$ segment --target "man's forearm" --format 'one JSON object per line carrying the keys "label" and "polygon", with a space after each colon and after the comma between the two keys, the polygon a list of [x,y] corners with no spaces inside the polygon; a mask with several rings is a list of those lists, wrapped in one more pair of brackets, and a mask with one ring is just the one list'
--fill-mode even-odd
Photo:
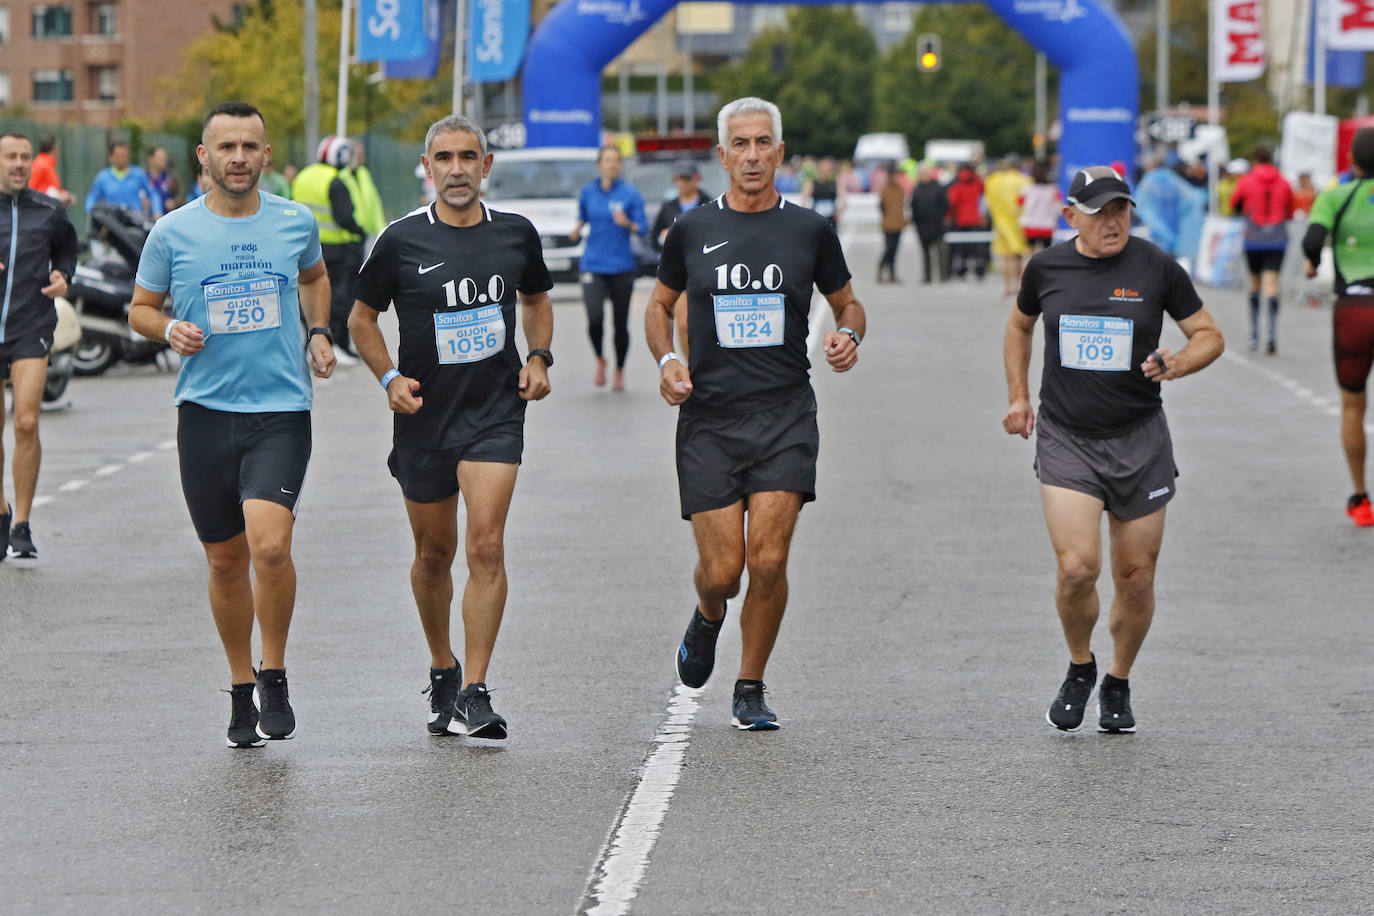
{"label": "man's forearm", "polygon": [[319,279],[299,284],[298,289],[302,310],[306,316],[309,327],[328,327],[330,312],[330,288],[327,275],[322,275]]}
{"label": "man's forearm", "polygon": [[1020,399],[1029,400],[1028,374],[1031,354],[1033,332],[1027,333],[1008,323],[1004,339],[1004,359],[1009,403]]}
{"label": "man's forearm", "polygon": [[159,341],[163,340],[170,319],[159,308],[147,303],[135,303],[129,308],[128,323],[133,330],[146,338]]}
{"label": "man's forearm", "polygon": [[547,293],[522,303],[523,315],[522,315],[528,349],[549,349],[552,341],[553,325],[553,308]]}
{"label": "man's forearm", "polygon": [[1205,368],[1219,357],[1224,347],[1224,339],[1220,332],[1211,328],[1197,331],[1187,342],[1183,349],[1170,358],[1175,361],[1171,367],[1176,371],[1175,378],[1192,374]]}
{"label": "man's forearm", "polygon": [[395,367],[387,350],[385,340],[374,313],[368,314],[366,307],[356,303],[348,321],[348,325],[351,341],[359,356],[379,380],[388,371]]}

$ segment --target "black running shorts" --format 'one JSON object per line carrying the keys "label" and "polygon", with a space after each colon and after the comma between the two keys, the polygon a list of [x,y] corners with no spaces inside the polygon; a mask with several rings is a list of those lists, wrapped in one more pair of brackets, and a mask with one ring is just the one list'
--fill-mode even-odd
{"label": "black running shorts", "polygon": [[1333,314],[1333,346],[1335,366],[1338,383],[1341,388],[1352,393],[1364,392],[1374,360],[1374,296],[1339,296]]}
{"label": "black running shorts", "polygon": [[1038,417],[1035,468],[1040,483],[1085,493],[1103,501],[1107,510],[1121,522],[1151,515],[1170,501],[1175,493],[1175,479],[1179,473],[1173,458],[1171,439],[1165,415],[1161,409],[1147,422],[1119,436],[1108,438],[1094,438],[1075,435],[1042,415]]}
{"label": "black running shorts", "polygon": [[1245,254],[1250,275],[1257,275],[1268,271],[1277,272],[1281,270],[1284,254],[1284,249],[1266,249],[1262,250],[1246,250]]}
{"label": "black running shorts", "polygon": [[241,502],[248,499],[262,499],[284,506],[295,514],[312,449],[310,411],[239,413],[210,409],[188,401],[180,404],[177,436],[182,487],[197,537],[210,544],[229,540],[246,530]]}
{"label": "black running shorts", "polygon": [[10,377],[12,364],[21,360],[33,358],[47,358],[52,342],[52,331],[42,334],[35,334],[17,339],[11,342],[0,343],[0,382]]}
{"label": "black running shorts", "polygon": [[470,461],[520,464],[523,451],[523,416],[519,421],[495,427],[485,432],[480,439],[458,447],[434,449],[394,446],[388,460],[388,468],[399,483],[406,499],[420,503],[442,502],[459,492],[457,470],[459,462]]}
{"label": "black running shorts", "polygon": [[803,504],[814,500],[819,441],[816,399],[810,386],[793,399],[755,413],[731,416],[695,414],[680,410],[677,431],[677,462],[682,518],[689,519],[693,514],[734,505],[750,493],[772,491],[800,492]]}

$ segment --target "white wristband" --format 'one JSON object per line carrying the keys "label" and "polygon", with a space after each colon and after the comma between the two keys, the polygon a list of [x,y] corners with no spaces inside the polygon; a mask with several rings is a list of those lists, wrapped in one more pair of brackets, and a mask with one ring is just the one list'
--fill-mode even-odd
{"label": "white wristband", "polygon": [[401,374],[398,369],[394,368],[385,373],[380,380],[380,384],[383,389],[387,390],[390,382]]}
{"label": "white wristband", "polygon": [[164,329],[164,340],[170,347],[171,339],[170,341],[172,329],[181,322],[175,318],[167,323]]}
{"label": "white wristband", "polygon": [[668,361],[676,360],[680,362],[680,359],[675,352],[670,351],[666,353],[659,359],[658,364],[661,372]]}

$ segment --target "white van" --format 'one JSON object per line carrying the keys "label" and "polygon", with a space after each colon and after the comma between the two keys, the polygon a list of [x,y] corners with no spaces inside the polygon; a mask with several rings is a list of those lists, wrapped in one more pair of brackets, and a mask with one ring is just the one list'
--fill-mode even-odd
{"label": "white van", "polygon": [[929,162],[955,165],[981,162],[985,157],[985,147],[983,141],[973,140],[936,139],[926,141],[924,159]]}
{"label": "white van", "polygon": [[867,133],[858,137],[852,159],[856,167],[863,168],[890,161],[900,163],[910,158],[908,142],[904,134],[898,133]]}
{"label": "white van", "polygon": [[494,209],[520,214],[531,221],[543,244],[545,261],[552,279],[558,282],[576,281],[578,274],[578,263],[584,247],[583,243],[571,244],[569,234],[577,219],[578,197],[583,186],[598,176],[596,148],[550,148],[496,150],[492,170],[483,184],[483,200]]}

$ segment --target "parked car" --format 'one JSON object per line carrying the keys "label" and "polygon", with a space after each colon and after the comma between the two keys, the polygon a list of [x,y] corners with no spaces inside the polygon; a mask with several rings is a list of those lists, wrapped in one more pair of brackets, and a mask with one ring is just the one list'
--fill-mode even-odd
{"label": "parked car", "polygon": [[545,261],[554,282],[572,282],[578,279],[578,267],[584,245],[570,243],[569,234],[577,219],[578,196],[582,187],[599,175],[596,166],[597,148],[547,148],[497,150],[490,176],[483,182],[483,200],[495,209],[517,213],[529,219],[539,234],[543,245]]}

